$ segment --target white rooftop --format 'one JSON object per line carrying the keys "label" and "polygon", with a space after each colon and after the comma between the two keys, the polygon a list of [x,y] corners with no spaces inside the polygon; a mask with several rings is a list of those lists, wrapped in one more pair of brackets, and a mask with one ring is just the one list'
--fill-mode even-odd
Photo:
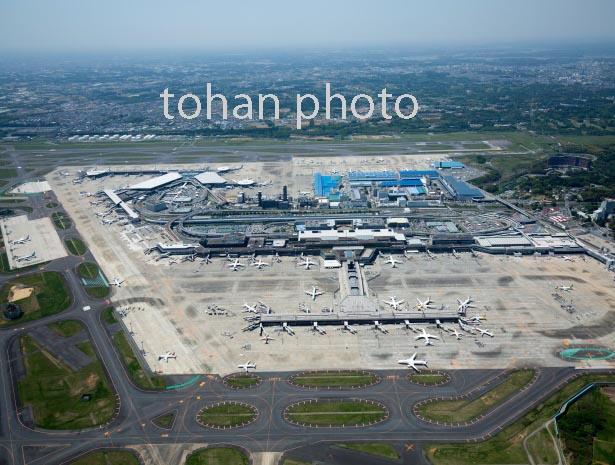
{"label": "white rooftop", "polygon": [[203,172],[194,178],[202,184],[225,184],[226,180],[215,172]]}
{"label": "white rooftop", "polygon": [[181,179],[182,175],[177,172],[170,172],[165,174],[133,185],[128,188],[131,190],[146,190],[153,189],[157,188],[174,181]]}

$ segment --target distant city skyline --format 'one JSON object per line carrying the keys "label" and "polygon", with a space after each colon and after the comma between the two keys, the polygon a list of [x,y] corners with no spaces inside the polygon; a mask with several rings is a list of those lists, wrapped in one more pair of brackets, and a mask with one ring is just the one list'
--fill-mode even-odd
{"label": "distant city skyline", "polygon": [[264,0],[239,5],[235,2],[206,2],[187,0],[172,4],[158,0],[87,2],[75,0],[21,0],[3,3],[0,7],[0,53],[23,52],[84,52],[179,51],[276,50],[323,48],[327,49],[388,46],[419,47],[472,45],[486,47],[509,43],[580,42],[615,41],[615,29],[611,26],[615,13],[615,2],[608,0],[590,0],[582,3],[575,0],[520,0],[513,3],[483,0],[417,2],[398,0],[377,3],[367,0],[356,0],[351,3],[315,0],[300,8],[283,0]]}

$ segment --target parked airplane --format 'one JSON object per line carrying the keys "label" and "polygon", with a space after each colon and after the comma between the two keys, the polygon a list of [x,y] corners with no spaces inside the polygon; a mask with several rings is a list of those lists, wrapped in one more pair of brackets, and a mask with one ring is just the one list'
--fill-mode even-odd
{"label": "parked airplane", "polygon": [[202,263],[206,264],[210,264],[212,262],[211,259],[211,254],[208,254],[208,256],[203,258],[201,262]]}
{"label": "parked airplane", "polygon": [[427,361],[423,360],[416,360],[416,357],[417,353],[414,353],[410,358],[406,359],[398,360],[398,363],[407,365],[408,368],[412,368],[417,372],[421,371],[417,368],[416,364],[417,365],[419,365],[427,367],[428,365]]}
{"label": "parked airplane", "polygon": [[490,331],[486,330],[476,327],[475,329],[481,333],[481,337],[484,337],[482,336],[487,335],[491,337],[495,337],[494,336]]}
{"label": "parked airplane", "polygon": [[431,306],[431,299],[429,296],[425,301],[421,301],[421,300],[417,298],[418,303],[416,306],[417,311],[423,311],[429,309]]}
{"label": "parked airplane", "polygon": [[463,335],[456,330],[458,329],[454,329],[450,332],[456,337],[457,340],[461,340]]}
{"label": "parked airplane", "polygon": [[121,284],[125,282],[125,280],[121,280],[121,282],[119,278],[114,278],[112,282],[110,284],[113,286],[121,287]]}
{"label": "parked airplane", "polygon": [[301,264],[301,266],[304,266],[306,270],[310,270],[310,266],[317,264],[315,262],[311,262],[308,256],[303,258],[305,260],[304,263]]}
{"label": "parked airplane", "polygon": [[562,285],[560,286],[556,286],[557,291],[558,290],[567,291],[572,291],[573,289],[573,284],[569,285],[571,286]]}
{"label": "parked airplane", "polygon": [[391,295],[390,300],[383,300],[384,303],[390,306],[395,310],[398,310],[401,305],[401,304],[405,302],[403,299],[398,301],[396,300],[396,296],[392,296]]}
{"label": "parked airplane", "polygon": [[164,354],[158,356],[158,361],[163,360],[167,362],[168,364],[169,359],[174,358],[172,359],[176,359],[177,357],[175,352],[168,352]]}
{"label": "parked airplane", "polygon": [[317,296],[325,294],[323,293],[325,292],[320,292],[316,286],[312,286],[312,291],[305,290],[304,292],[308,295],[312,297],[312,300],[315,301]]}
{"label": "parked airplane", "polygon": [[388,264],[392,265],[392,268],[396,268],[397,263],[398,264],[400,264],[403,262],[397,260],[391,255],[389,255],[387,259],[384,262],[384,264]]}
{"label": "parked airplane", "polygon": [[226,266],[232,267],[233,271],[237,271],[237,268],[240,267],[245,267],[245,265],[241,264],[239,261],[239,259],[236,259],[231,263]]}
{"label": "parked airplane", "polygon": [[481,320],[487,320],[486,315],[475,315],[470,317],[462,318],[460,319],[465,322],[463,323],[476,324],[480,324]]}
{"label": "parked airplane", "polygon": [[459,325],[461,329],[469,333],[474,334],[476,333],[475,328],[474,326],[470,326],[464,323],[460,320],[458,320]]}
{"label": "parked airplane", "polygon": [[422,333],[414,338],[416,339],[414,340],[424,339],[425,341],[425,345],[432,345],[430,339],[439,339],[439,337],[430,334],[426,332],[425,328],[421,328]]}
{"label": "parked airplane", "polygon": [[574,258],[573,258],[569,256],[563,256],[561,257],[565,260],[564,261],[574,262],[575,261]]}
{"label": "parked airplane", "polygon": [[245,370],[246,374],[249,370],[250,369],[254,369],[256,368],[256,364],[251,362],[251,361],[246,362],[246,363],[238,365],[238,368]]}
{"label": "parked airplane", "polygon": [[242,308],[246,309],[242,312],[247,313],[259,313],[256,307],[257,307],[256,305],[252,306],[251,307],[248,303],[244,303]]}
{"label": "parked airplane", "polygon": [[111,209],[110,211],[100,212],[95,213],[95,216],[103,218],[112,213]]}
{"label": "parked airplane", "polygon": [[281,263],[282,262],[281,258],[277,252],[276,252],[275,256],[273,258],[277,263]]}
{"label": "parked airplane", "polygon": [[268,263],[264,262],[260,259],[258,260],[253,262],[252,265],[253,266],[257,267],[259,269],[263,269],[263,267],[271,265]]}
{"label": "parked airplane", "polygon": [[472,304],[473,300],[471,296],[468,296],[467,300],[462,301],[458,299],[457,298],[458,305],[458,313],[465,313],[468,307],[469,308],[475,308],[474,304],[473,306]]}
{"label": "parked airplane", "polygon": [[12,245],[23,244],[29,241],[30,241],[30,236],[28,235],[11,241],[9,241],[9,245]]}
{"label": "parked airplane", "polygon": [[36,252],[33,252],[29,255],[22,256],[18,257],[14,257],[16,262],[29,261],[35,258],[36,258]]}
{"label": "parked airplane", "polygon": [[265,341],[265,344],[268,344],[270,340],[274,340],[274,338],[270,337],[268,333],[265,333],[263,337],[259,338],[264,341]]}
{"label": "parked airplane", "polygon": [[188,262],[186,261],[194,262],[195,258],[196,258],[196,254],[194,253],[190,255],[187,255],[181,258],[181,262]]}
{"label": "parked airplane", "polygon": [[114,222],[118,220],[115,218],[111,218],[113,219],[103,219],[102,222],[103,225],[109,225],[114,223]]}

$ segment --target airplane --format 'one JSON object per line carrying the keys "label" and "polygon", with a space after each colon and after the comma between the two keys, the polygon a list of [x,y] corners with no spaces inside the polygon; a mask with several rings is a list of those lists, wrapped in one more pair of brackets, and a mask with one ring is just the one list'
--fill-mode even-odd
{"label": "airplane", "polygon": [[572,291],[573,289],[573,284],[569,285],[571,286],[562,285],[560,286],[556,286],[557,291],[558,290],[567,291]]}
{"label": "airplane", "polygon": [[256,368],[256,364],[251,362],[251,361],[246,362],[246,363],[238,365],[238,368],[245,370],[246,374],[249,370],[250,369],[254,369]]}
{"label": "airplane", "polygon": [[481,320],[487,320],[486,315],[481,315],[483,316],[477,315],[473,316],[464,318],[460,318],[464,321],[464,323],[476,324],[480,324]]}
{"label": "airplane", "polygon": [[254,261],[252,264],[252,266],[254,266],[258,268],[259,269],[263,269],[263,267],[271,265],[268,263],[264,262],[259,259],[258,261]]}
{"label": "airplane", "polygon": [[114,278],[112,282],[110,284],[113,286],[121,287],[121,284],[125,282],[125,280],[121,280],[120,282],[119,278]]}
{"label": "airplane", "polygon": [[11,241],[9,241],[9,245],[12,245],[23,244],[26,242],[30,241],[30,236],[28,235]]}
{"label": "airplane", "polygon": [[111,218],[113,219],[104,219],[102,220],[102,224],[107,225],[113,224],[117,219],[115,218]]}
{"label": "airplane", "polygon": [[458,304],[458,313],[465,313],[468,307],[469,308],[475,308],[475,307],[472,303],[473,299],[469,295],[468,298],[464,301],[457,299]]}
{"label": "airplane", "polygon": [[158,361],[163,360],[167,362],[167,364],[170,358],[176,359],[177,357],[175,352],[168,352],[164,354],[158,356]]}
{"label": "airplane", "polygon": [[277,263],[281,263],[282,261],[278,253],[276,251],[275,257],[274,255],[274,259]]}
{"label": "airplane", "polygon": [[95,216],[103,218],[112,213],[112,212],[110,209],[109,211],[103,212],[99,212],[95,213]]}
{"label": "airplane", "polygon": [[433,345],[430,341],[431,338],[435,339],[439,339],[439,337],[430,334],[426,332],[425,328],[421,328],[422,334],[419,335],[415,337],[415,340],[422,339],[426,340],[425,341],[425,345]]}
{"label": "airplane", "polygon": [[459,325],[461,329],[469,333],[474,334],[476,333],[475,329],[476,329],[475,327],[467,325],[460,320],[458,320]]}
{"label": "airplane", "polygon": [[487,335],[491,337],[495,337],[494,336],[490,331],[476,327],[478,328],[474,328],[481,333],[481,337],[484,337],[482,336]]}
{"label": "airplane", "polygon": [[395,260],[395,258],[391,255],[389,255],[387,259],[384,262],[384,264],[391,264],[392,266],[392,268],[396,268],[396,265],[402,263],[401,261]]}
{"label": "airplane", "polygon": [[459,259],[460,257],[460,256],[455,249],[452,249],[452,254],[455,259]]}
{"label": "airplane", "polygon": [[400,306],[403,302],[406,302],[403,299],[398,301],[396,300],[396,296],[392,296],[391,295],[390,300],[383,300],[384,303],[390,306],[395,310],[398,310]]}
{"label": "airplane", "polygon": [[304,293],[310,296],[311,296],[313,301],[315,301],[317,297],[317,296],[322,295],[325,293],[317,290],[319,289],[315,286],[312,286],[312,291],[305,290]]}
{"label": "airplane", "polygon": [[427,361],[423,360],[416,360],[416,357],[417,353],[414,353],[410,358],[406,359],[398,360],[398,363],[407,365],[408,368],[412,368],[417,372],[421,371],[415,366],[417,365],[421,365],[427,367],[428,365]]}
{"label": "airplane", "polygon": [[573,262],[575,261],[574,258],[573,258],[569,256],[562,256],[563,260],[566,261]]}
{"label": "airplane", "polygon": [[268,344],[270,340],[274,340],[274,338],[270,337],[268,333],[265,333],[263,337],[259,338],[264,341],[265,341],[265,344]]}
{"label": "airplane", "polygon": [[33,252],[29,255],[22,256],[18,257],[15,257],[15,261],[18,262],[25,261],[29,261],[35,258],[36,258],[36,252]]}
{"label": "airplane", "polygon": [[417,298],[418,303],[416,306],[417,311],[423,311],[429,309],[431,305],[431,300],[429,296],[427,300],[426,298],[426,301],[421,301],[421,300]]}
{"label": "airplane", "polygon": [[453,333],[451,334],[455,336],[457,340],[461,340],[463,335],[456,330],[458,329],[453,329],[451,332]]}
{"label": "airplane", "polygon": [[74,184],[81,184],[83,181],[83,179],[73,179],[72,182]]}
{"label": "airplane", "polygon": [[193,254],[184,256],[181,258],[181,262],[188,262],[186,261],[194,262],[195,258],[196,258],[196,254],[194,252]]}
{"label": "airplane", "polygon": [[245,307],[244,313],[259,313],[256,307],[257,307],[256,305],[252,306],[251,307],[248,303],[244,303],[243,306],[244,309]]}
{"label": "airplane", "polygon": [[237,271],[237,268],[240,267],[245,267],[245,265],[241,264],[239,261],[239,259],[236,259],[231,263],[226,266],[232,267],[233,271]]}
{"label": "airplane", "polygon": [[316,263],[310,261],[309,257],[304,257],[305,262],[300,265],[303,266],[304,266],[306,270],[309,270],[311,265],[315,265]]}
{"label": "airplane", "polygon": [[201,263],[208,264],[212,263],[211,258],[209,253],[208,256],[203,258]]}

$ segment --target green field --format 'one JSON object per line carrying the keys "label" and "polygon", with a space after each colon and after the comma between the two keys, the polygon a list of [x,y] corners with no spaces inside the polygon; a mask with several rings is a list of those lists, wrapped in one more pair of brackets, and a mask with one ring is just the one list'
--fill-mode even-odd
{"label": "green field", "polygon": [[165,378],[161,376],[151,375],[142,367],[125,335],[124,331],[118,331],[113,338],[114,345],[117,349],[124,364],[131,378],[136,385],[144,389],[150,389],[157,390],[164,389],[166,386]]}
{"label": "green field", "polygon": [[116,322],[118,321],[115,316],[115,312],[113,307],[106,307],[102,312],[102,319],[105,323],[110,324],[118,323]]}
{"label": "green field", "polygon": [[72,224],[72,221],[66,212],[56,212],[51,215],[51,218],[56,228],[64,230],[70,228]]}
{"label": "green field", "polygon": [[461,399],[463,400],[446,400],[433,402],[421,405],[418,412],[425,417],[434,420],[448,422],[463,422],[471,420],[484,413],[493,407],[515,394],[532,379],[534,375],[534,370],[518,370],[511,373],[506,380],[502,382],[481,396],[473,400]]}
{"label": "green field", "polygon": [[46,208],[53,209],[58,207],[59,205],[58,203],[54,202],[50,202],[46,204]]}
{"label": "green field", "polygon": [[521,443],[526,436],[540,427],[556,413],[564,402],[590,382],[601,381],[615,381],[615,376],[601,375],[593,375],[591,376],[583,376],[567,385],[520,419],[497,434],[492,438],[486,441],[474,444],[425,444],[423,449],[429,461],[434,465],[499,464],[515,464],[528,463],[528,459]]}
{"label": "green field", "polygon": [[97,298],[102,298],[106,297],[109,293],[110,289],[108,286],[98,286],[92,287],[90,286],[85,288],[87,293],[92,297]]}
{"label": "green field", "polygon": [[11,179],[16,177],[18,172],[14,169],[6,168],[0,168],[0,179]]}
{"label": "green field", "polygon": [[82,277],[87,279],[91,279],[99,276],[100,273],[99,268],[96,264],[89,262],[84,262],[79,264],[77,268],[77,273]]}
{"label": "green field", "polygon": [[419,373],[412,373],[408,375],[408,379],[413,382],[422,384],[431,385],[440,384],[444,382],[448,379],[445,373],[441,373],[433,372],[421,372]]}
{"label": "green field", "polygon": [[103,452],[98,452],[87,455],[75,461],[69,463],[69,465],[139,465],[139,459],[134,453],[127,451],[107,451]]}
{"label": "green field", "polygon": [[32,287],[34,290],[31,296],[16,302],[21,308],[24,313],[22,317],[16,320],[8,321],[0,318],[0,326],[19,324],[55,314],[60,312],[70,306],[71,302],[62,274],[58,272],[41,272],[30,275],[13,279],[4,285],[0,291],[0,302],[6,302],[11,287],[15,285],[22,285],[28,287]]}
{"label": "green field", "polygon": [[199,414],[200,421],[207,424],[219,426],[234,426],[249,422],[255,418],[256,414],[254,409],[243,405],[233,404],[225,404],[203,409]]}
{"label": "green field", "polygon": [[225,383],[232,387],[239,388],[249,388],[257,385],[261,382],[258,376],[247,374],[245,375],[240,375],[229,377],[225,379]]}
{"label": "green field", "polygon": [[70,238],[64,241],[68,250],[72,255],[80,256],[85,254],[86,250],[87,250],[83,241],[78,238]]}
{"label": "green field", "polygon": [[242,452],[240,450],[232,448],[214,447],[198,451],[188,456],[184,465],[249,465],[249,458]]}
{"label": "green field", "polygon": [[292,458],[286,458],[283,463],[282,465],[312,465],[312,463],[311,461],[309,462]]}
{"label": "green field", "polygon": [[297,385],[311,387],[320,387],[324,388],[331,387],[346,387],[359,386],[376,383],[377,379],[376,375],[357,372],[342,372],[338,373],[322,372],[313,372],[295,376],[289,380],[290,382]]}
{"label": "green field", "polygon": [[346,424],[351,425],[376,421],[382,419],[386,413],[382,407],[368,403],[356,401],[337,401],[333,402],[315,402],[295,405],[288,409],[287,414],[288,418],[292,421],[304,423],[323,425],[342,425]]}
{"label": "green field", "polygon": [[153,421],[156,425],[162,428],[169,429],[170,429],[174,422],[175,417],[178,411],[174,411],[167,414],[156,417]]}
{"label": "green field", "polygon": [[[73,371],[53,355],[39,346],[33,339],[26,335],[18,338],[26,372],[26,376],[17,381],[19,394],[22,404],[31,406],[34,415],[35,423],[38,427],[50,429],[74,429],[90,427],[105,423],[112,418],[115,407],[115,399],[105,378],[98,360],[94,360],[91,364],[77,371]],[[86,403],[80,399],[83,394],[92,394],[92,399]]]}
{"label": "green field", "polygon": [[552,438],[546,428],[543,428],[527,441],[528,450],[538,465],[549,465],[558,463],[558,453]]}
{"label": "green field", "polygon": [[381,456],[393,459],[398,459],[398,455],[396,451],[392,446],[387,444],[373,443],[367,443],[365,444],[337,444],[338,447],[354,450],[374,455]]}
{"label": "green field", "polygon": [[82,331],[83,327],[79,321],[73,320],[64,320],[55,322],[48,325],[48,327],[52,329],[57,333],[63,337],[70,337]]}

